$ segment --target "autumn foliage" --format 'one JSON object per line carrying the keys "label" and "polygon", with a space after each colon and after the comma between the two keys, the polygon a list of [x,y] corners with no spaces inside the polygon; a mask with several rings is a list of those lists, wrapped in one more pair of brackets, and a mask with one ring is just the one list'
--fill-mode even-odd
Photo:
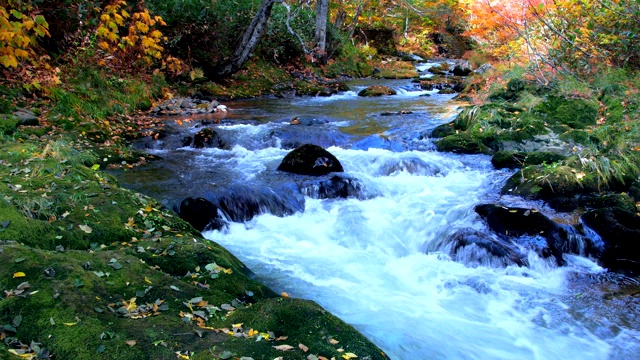
{"label": "autumn foliage", "polygon": [[9,0],[5,6],[0,5],[0,63],[6,68],[10,67],[17,68],[19,61],[31,59],[35,60],[36,55],[34,51],[34,47],[36,43],[36,38],[49,35],[48,28],[48,24],[44,18],[35,11],[32,5],[18,1]]}

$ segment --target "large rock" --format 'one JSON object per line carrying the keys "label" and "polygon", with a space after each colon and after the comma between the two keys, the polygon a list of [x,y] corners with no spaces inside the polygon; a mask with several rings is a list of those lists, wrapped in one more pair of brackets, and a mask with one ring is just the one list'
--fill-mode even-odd
{"label": "large rock", "polygon": [[293,150],[286,155],[276,170],[303,175],[312,175],[316,176],[328,174],[332,172],[342,172],[344,171],[342,166],[336,157],[321,147],[310,144],[305,144]]}
{"label": "large rock", "polygon": [[195,229],[200,231],[207,230],[217,230],[222,228],[225,224],[218,211],[218,207],[206,199],[202,198],[192,198],[190,197],[185,199],[180,203],[179,212],[179,216],[184,220],[191,224]]}
{"label": "large rock", "polygon": [[446,238],[442,243],[449,243],[448,249],[454,259],[467,265],[475,265],[496,266],[505,267],[510,265],[527,266],[528,262],[526,256],[522,254],[516,245],[508,239],[498,236],[493,236],[470,229],[463,229]]}
{"label": "large rock", "polygon": [[604,243],[603,251],[600,259],[603,266],[612,270],[629,271],[636,273],[640,273],[640,217],[631,212],[616,208],[605,208],[587,212],[581,218],[584,224],[595,231],[601,238]]}
{"label": "large rock", "polygon": [[224,214],[231,220],[235,222],[244,222],[250,220],[255,216],[267,213],[282,217],[294,214],[296,212],[304,210],[304,200],[302,196],[296,197],[294,193],[285,189],[280,189],[276,192],[268,188],[258,188],[246,186],[234,186],[224,189],[224,192],[217,195],[215,201]]}
{"label": "large rock", "polygon": [[516,238],[524,236],[537,237],[543,237],[546,241],[546,247],[538,248],[539,253],[545,257],[553,256],[558,265],[564,265],[565,261],[562,257],[562,250],[576,250],[574,249],[568,249],[567,231],[542,214],[535,210],[523,208],[507,208],[502,206],[491,204],[482,204],[475,207],[475,211],[484,219],[491,230],[495,232],[498,236],[509,238]]}
{"label": "large rock", "polygon": [[19,109],[12,114],[19,119],[17,126],[37,126],[39,125],[39,121],[37,116],[32,112],[31,111],[26,109],[21,108]]}
{"label": "large rock", "polygon": [[358,94],[358,96],[369,97],[388,95],[396,95],[397,93],[395,90],[386,86],[378,85],[374,85],[361,90]]}
{"label": "large rock", "polygon": [[213,130],[209,128],[204,128],[204,129],[196,133],[193,138],[193,148],[223,148],[223,143],[218,133]]}

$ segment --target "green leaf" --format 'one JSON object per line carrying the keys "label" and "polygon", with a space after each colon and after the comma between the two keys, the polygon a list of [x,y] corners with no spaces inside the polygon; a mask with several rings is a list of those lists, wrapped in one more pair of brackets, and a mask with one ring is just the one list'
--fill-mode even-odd
{"label": "green leaf", "polygon": [[45,27],[48,27],[48,24],[45,19],[42,15],[37,15],[35,19],[36,23]]}
{"label": "green leaf", "polygon": [[13,261],[16,263],[20,263],[26,260],[24,257],[20,257],[22,258],[18,258]]}
{"label": "green leaf", "polygon": [[76,278],[74,282],[74,286],[79,288],[80,287],[84,286],[84,283],[80,278]]}
{"label": "green leaf", "polygon": [[22,19],[24,15],[23,14],[19,12],[14,9],[13,10],[12,8],[11,13],[16,19]]}
{"label": "green leaf", "polygon": [[95,171],[96,171],[100,169],[100,165],[99,164],[95,164],[90,168]]}

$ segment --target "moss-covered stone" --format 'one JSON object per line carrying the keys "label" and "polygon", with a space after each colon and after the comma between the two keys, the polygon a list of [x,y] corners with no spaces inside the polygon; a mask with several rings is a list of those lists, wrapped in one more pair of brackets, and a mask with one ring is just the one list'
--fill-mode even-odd
{"label": "moss-covered stone", "polygon": [[432,130],[431,135],[432,138],[442,138],[451,135],[455,134],[454,122],[450,122],[448,123],[442,124],[437,126],[437,127]]}
{"label": "moss-covered stone", "polygon": [[374,78],[395,79],[406,79],[417,78],[418,74],[416,69],[412,62],[406,61],[391,61],[383,63],[377,64],[376,69],[373,76]]}
{"label": "moss-covered stone", "polygon": [[465,133],[461,133],[447,136],[437,141],[436,144],[438,151],[442,151],[466,154],[477,154],[481,153],[488,154],[492,151],[478,139],[472,137]]}
{"label": "moss-covered stone", "polygon": [[358,93],[358,96],[369,97],[374,97],[386,95],[396,95],[397,93],[395,90],[386,86],[379,85],[376,85],[365,88]]}
{"label": "moss-covered stone", "polygon": [[573,99],[557,96],[548,96],[546,100],[534,108],[533,112],[542,116],[544,120],[550,123],[557,123],[567,125],[574,129],[583,129],[588,126],[595,125],[598,114],[598,105],[596,101],[591,101],[583,99]]}
{"label": "moss-covered stone", "polygon": [[491,160],[494,167],[498,169],[505,168],[517,168],[531,165],[552,164],[565,159],[567,157],[560,154],[548,152],[517,152],[504,150],[494,153]]}

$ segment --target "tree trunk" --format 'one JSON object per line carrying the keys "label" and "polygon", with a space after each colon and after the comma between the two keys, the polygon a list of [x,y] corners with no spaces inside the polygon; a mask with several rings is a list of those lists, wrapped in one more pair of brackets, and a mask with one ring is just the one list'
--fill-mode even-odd
{"label": "tree trunk", "polygon": [[245,31],[241,41],[239,45],[234,52],[230,59],[229,59],[218,68],[214,70],[213,78],[225,78],[240,70],[249,58],[257,45],[266,28],[273,6],[277,2],[282,0],[263,0],[257,12],[253,18],[249,26]]}
{"label": "tree trunk", "polygon": [[314,41],[316,44],[316,49],[317,57],[320,61],[322,63],[326,62],[327,58],[326,53],[326,37],[328,17],[329,4],[329,0],[318,0],[316,6],[316,25]]}

